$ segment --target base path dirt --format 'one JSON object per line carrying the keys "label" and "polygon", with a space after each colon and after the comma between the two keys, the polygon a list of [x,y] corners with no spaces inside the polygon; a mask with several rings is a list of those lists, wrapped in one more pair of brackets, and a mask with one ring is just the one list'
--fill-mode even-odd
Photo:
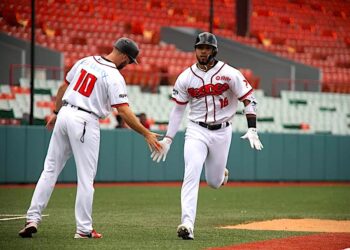
{"label": "base path dirt", "polygon": [[346,232],[350,233],[350,221],[327,220],[315,219],[275,219],[277,220],[262,221],[258,222],[254,222],[246,224],[243,224],[221,227],[227,229],[238,229],[259,230],[266,230],[289,231],[295,231],[318,232]]}
{"label": "base path dirt", "polygon": [[264,249],[273,250],[277,250],[281,249],[286,250],[333,250],[350,249],[350,221],[311,219],[278,219],[274,220],[255,222],[230,226],[220,227],[227,229],[263,230],[291,231],[312,232],[323,232],[310,235],[292,237],[262,241],[241,244],[216,248],[211,248],[211,250],[227,250],[231,249],[236,250],[260,250]]}
{"label": "base path dirt", "polygon": [[287,250],[341,250],[350,248],[350,233],[322,233],[318,234],[303,236],[297,236],[285,238],[254,242],[250,243],[246,243],[242,244],[215,248],[210,248],[210,250],[282,250],[280,249]]}

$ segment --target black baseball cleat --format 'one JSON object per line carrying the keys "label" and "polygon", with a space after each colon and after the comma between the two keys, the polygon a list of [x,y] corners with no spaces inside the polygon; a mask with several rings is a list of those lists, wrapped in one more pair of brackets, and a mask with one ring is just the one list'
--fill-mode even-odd
{"label": "black baseball cleat", "polygon": [[178,237],[180,237],[184,240],[193,240],[194,238],[194,236],[192,228],[189,227],[183,224],[182,224],[178,226],[177,231]]}
{"label": "black baseball cleat", "polygon": [[21,236],[23,238],[30,238],[33,236],[31,235],[37,232],[37,230],[38,224],[35,222],[28,222],[24,225],[26,226],[21,230],[19,232],[19,236]]}

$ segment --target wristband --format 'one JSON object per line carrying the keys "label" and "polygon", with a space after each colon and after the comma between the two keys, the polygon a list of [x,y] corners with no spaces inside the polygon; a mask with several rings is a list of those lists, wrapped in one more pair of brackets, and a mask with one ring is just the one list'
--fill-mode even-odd
{"label": "wristband", "polygon": [[248,128],[256,128],[256,117],[247,117]]}
{"label": "wristband", "polygon": [[173,140],[173,138],[169,136],[165,135],[164,138],[169,138],[172,142]]}

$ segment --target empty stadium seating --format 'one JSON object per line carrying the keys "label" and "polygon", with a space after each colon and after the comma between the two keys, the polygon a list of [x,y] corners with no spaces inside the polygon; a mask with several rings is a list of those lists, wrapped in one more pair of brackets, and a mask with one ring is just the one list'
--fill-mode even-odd
{"label": "empty stadium seating", "polygon": [[[255,90],[255,94],[258,100],[258,125],[259,131],[273,133],[322,133],[350,135],[350,95],[333,93],[331,94],[308,92],[286,91],[282,91],[281,97],[271,97],[265,96],[262,90]],[[142,93],[140,86],[128,86],[128,91],[132,108],[136,113],[145,112],[156,121],[152,128],[155,129],[164,128],[163,123],[167,123],[169,114],[173,104],[169,97],[171,93],[171,86],[160,86],[160,94]],[[244,104],[240,104],[236,115],[233,121],[233,130],[243,132],[247,129],[246,119],[242,113]],[[187,120],[185,116],[180,128],[185,130]]]}
{"label": "empty stadium seating", "polygon": [[[66,68],[70,67],[77,59],[88,55],[108,53],[116,38],[126,35],[138,42],[141,48],[140,65],[128,67],[122,71],[129,85],[130,99],[136,113],[146,112],[148,116],[155,120],[154,128],[163,128],[162,123],[167,121],[167,115],[170,108],[166,92],[172,87],[158,85],[173,85],[178,74],[194,62],[194,54],[180,51],[173,45],[161,43],[159,39],[160,27],[167,25],[193,27],[208,31],[209,1],[187,0],[176,0],[170,1],[156,0],[134,1],[121,0],[80,2],[76,1],[56,0],[50,1],[36,0],[37,21],[36,36],[38,44],[64,52]],[[303,63],[322,68],[322,91],[329,92],[350,93],[350,1],[286,0],[252,0],[251,32],[249,37],[240,37],[235,34],[235,0],[219,0],[214,2],[214,33],[221,36]],[[328,132],[338,134],[348,134],[349,112],[349,98],[343,95],[322,95],[306,92],[282,92],[281,98],[265,97],[262,91],[256,91],[261,94],[259,123],[261,130],[269,132]],[[21,39],[30,40],[31,9],[30,2],[23,0],[5,0],[0,2],[0,30]],[[28,113],[29,105],[29,79],[21,78],[18,87],[1,86],[0,97],[1,124],[19,124],[24,114]],[[53,102],[59,80],[36,80],[35,105],[35,117],[43,121],[53,108]],[[259,76],[255,76],[249,69],[240,69],[254,87],[259,89]],[[237,115],[234,129],[242,130],[246,128],[244,117]],[[115,126],[114,116],[101,121],[101,127],[110,128]],[[342,124],[329,124],[334,117],[340,117]],[[322,103],[328,98],[334,102],[334,107]],[[163,112],[158,107],[163,105],[167,110]],[[312,114],[308,117],[304,110],[309,110]],[[137,98],[143,90],[150,93],[142,93],[142,98]],[[161,105],[156,105],[156,100],[160,100]]]}
{"label": "empty stadium seating", "polygon": [[[323,93],[292,91],[281,91],[281,97],[273,97],[265,96],[263,90],[254,90],[258,101],[258,127],[260,132],[277,133],[326,133],[333,134],[350,135],[350,95],[334,93]],[[131,108],[137,114],[142,113],[146,113],[151,123],[151,129],[156,130],[166,130],[169,114],[173,104],[170,98],[172,91],[172,86],[159,86],[159,93],[143,92],[141,85],[128,85],[127,88]],[[21,80],[23,86],[13,87],[6,85],[0,85],[0,125],[13,125],[26,124],[28,121],[30,92],[26,80]],[[54,94],[61,81],[49,81],[50,85],[47,83],[43,84],[41,88],[35,90],[34,101],[34,115],[36,124],[43,124],[54,108]],[[244,115],[242,115],[243,105],[240,104],[233,122],[233,131],[244,132],[247,128],[246,120]],[[113,129],[118,125],[115,117],[116,113],[114,111],[109,117],[100,120],[101,128],[108,129]],[[185,129],[187,124],[187,119],[188,109],[179,129]]]}
{"label": "empty stadium seating", "polygon": [[[137,75],[132,81],[141,81],[152,90],[159,85],[162,78],[156,74],[170,73],[177,72],[191,64],[193,60],[191,53],[183,53],[170,46],[163,46],[159,42],[159,33],[160,27],[166,25],[194,27],[204,30],[208,30],[209,8],[209,1],[185,0],[164,1],[160,0],[132,1],[91,1],[87,4],[83,2],[57,1],[37,1],[37,25],[36,34],[37,40],[41,45],[62,51],[65,56],[65,63],[67,67],[71,66],[77,59],[86,55],[107,53],[116,38],[123,35],[127,35],[136,40],[141,46],[141,56],[144,64],[151,66],[155,76],[143,78],[148,69],[132,70],[133,75]],[[252,0],[251,30],[250,37],[240,37],[235,35],[235,1],[231,0],[214,1],[214,33],[306,64],[321,68],[323,72],[323,91],[350,93],[350,25],[350,5],[349,1],[287,0]],[[0,10],[2,14],[0,21],[1,30],[22,39],[30,39],[30,2],[22,0],[18,1],[8,0],[0,2]],[[163,83],[173,84],[173,80],[168,81]]]}
{"label": "empty stadium seating", "polygon": [[[12,125],[27,124],[28,122],[28,118],[30,111],[30,96],[29,79],[21,78],[19,86],[0,85],[0,113],[1,111],[0,118],[3,119],[7,119],[7,121],[3,120],[3,124],[14,124]],[[62,82],[59,80],[36,80],[35,85],[36,87],[34,91],[34,112],[33,116],[36,120],[36,123],[41,125],[45,124],[45,121],[52,112],[55,106],[54,103],[54,99],[57,92],[58,87]]]}
{"label": "empty stadium seating", "polygon": [[252,17],[251,22],[251,35],[256,38],[257,43],[251,45],[276,53],[281,56],[322,69],[323,75],[323,91],[328,92],[335,92],[350,93],[350,48],[349,44],[350,20],[350,2],[344,1],[290,0],[273,0],[266,1],[258,0],[254,0]]}

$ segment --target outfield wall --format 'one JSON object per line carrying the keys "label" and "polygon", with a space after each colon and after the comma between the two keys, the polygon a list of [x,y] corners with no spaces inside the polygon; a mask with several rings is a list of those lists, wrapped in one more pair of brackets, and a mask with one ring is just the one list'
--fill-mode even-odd
{"label": "outfield wall", "polygon": [[[229,156],[228,167],[230,171],[230,180],[241,181],[350,181],[349,155],[350,141],[350,136],[315,135],[283,134],[259,134],[265,148],[260,152],[252,151],[247,141],[240,139],[240,134],[234,133]],[[184,132],[179,132],[174,141],[165,163],[157,164],[152,162],[148,148],[143,137],[129,130],[102,130],[99,164],[96,181],[112,182],[117,181],[182,181],[184,167],[183,158],[183,144]],[[35,183],[39,177],[42,169],[51,133],[41,126],[0,126],[0,183]],[[74,160],[70,159],[59,178],[59,182],[76,182],[76,177]]]}

